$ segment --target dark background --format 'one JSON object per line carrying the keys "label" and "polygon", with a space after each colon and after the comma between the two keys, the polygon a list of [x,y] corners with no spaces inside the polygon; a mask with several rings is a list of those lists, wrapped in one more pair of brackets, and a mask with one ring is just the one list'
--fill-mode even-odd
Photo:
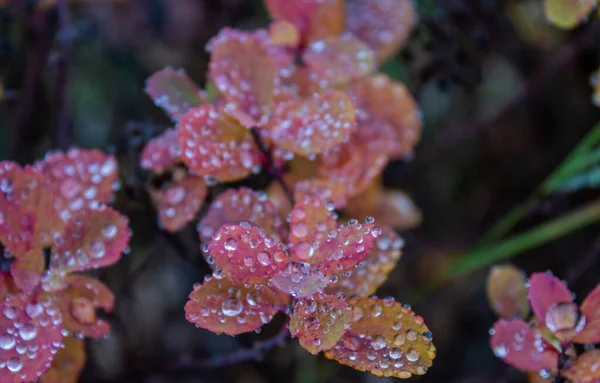
{"label": "dark background", "polygon": [[[203,45],[223,26],[250,28],[266,25],[268,19],[260,0],[157,0],[99,1],[72,5],[68,20],[52,8],[45,12],[32,12],[32,0],[0,11],[0,76],[5,88],[0,103],[0,158],[31,162],[51,149],[72,146],[104,148],[119,155],[123,185],[114,205],[130,218],[133,234],[130,251],[120,263],[98,274],[117,295],[116,311],[107,317],[114,325],[109,339],[88,341],[88,361],[81,382],[361,382],[384,381],[307,353],[294,341],[265,355],[262,361],[248,362],[225,368],[174,368],[182,363],[230,352],[276,333],[282,320],[275,320],[260,333],[228,338],[197,329],[184,318],[183,306],[192,287],[208,270],[201,257],[193,223],[175,236],[159,231],[153,207],[141,191],[148,181],[136,168],[138,151],[147,140],[170,124],[168,120],[143,92],[145,77],[168,65],[184,68],[192,78],[202,85],[208,58]],[[391,163],[384,175],[386,185],[408,191],[425,216],[420,228],[403,233],[407,245],[402,260],[378,294],[393,297],[404,303],[474,242],[509,209],[526,198],[600,117],[599,111],[591,102],[590,74],[599,66],[600,23],[595,13],[586,24],[570,32],[559,31],[543,18],[543,1],[459,0],[416,1],[423,17],[406,48],[382,68],[392,76],[406,82],[424,110],[424,137],[411,161]],[[488,331],[496,318],[486,302],[484,270],[460,278],[421,298],[409,301],[432,330],[439,355],[427,375],[414,382],[524,382],[524,377],[495,358],[488,346]],[[600,269],[594,261],[598,226],[593,226],[517,256],[513,261],[528,273],[550,269],[561,278],[571,278],[571,289],[582,297],[597,283]],[[522,231],[599,196],[597,190],[553,195],[533,208],[514,230]],[[591,266],[579,271],[582,259],[592,259]]]}

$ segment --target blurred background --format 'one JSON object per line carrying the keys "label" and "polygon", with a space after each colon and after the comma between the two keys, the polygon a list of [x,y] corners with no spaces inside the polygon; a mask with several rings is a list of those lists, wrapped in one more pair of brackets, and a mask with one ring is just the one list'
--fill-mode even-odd
{"label": "blurred background", "polygon": [[[57,10],[53,1],[20,1],[0,9],[0,158],[30,163],[51,149],[76,146],[101,148],[115,153],[120,159],[122,186],[114,206],[130,218],[133,234],[130,250],[121,263],[98,273],[117,295],[116,311],[108,317],[114,328],[108,339],[87,341],[88,360],[81,382],[301,382],[387,382],[307,353],[294,340],[265,354],[263,359],[223,368],[205,368],[194,361],[231,352],[276,334],[282,322],[280,317],[257,333],[234,337],[220,336],[196,328],[185,320],[183,306],[192,287],[209,271],[201,256],[194,224],[174,236],[160,231],[152,204],[139,193],[148,180],[137,170],[138,152],[145,142],[171,123],[144,93],[144,78],[168,65],[183,69],[198,83],[203,85],[208,59],[203,45],[224,26],[251,28],[267,25],[268,17],[260,0],[105,0],[71,1],[67,9]],[[411,379],[415,382],[522,382],[526,378],[495,358],[488,345],[488,330],[496,319],[484,294],[487,268],[462,276],[433,290],[424,290],[438,274],[474,244],[502,215],[527,198],[600,118],[600,112],[592,102],[590,76],[599,66],[600,20],[595,16],[569,33],[551,26],[544,17],[543,0],[415,0],[422,18],[407,46],[381,69],[407,84],[423,109],[424,136],[412,159],[390,164],[382,177],[386,186],[407,191],[423,214],[421,227],[401,233],[407,241],[403,257],[379,293],[413,305],[432,331],[438,355],[427,375]],[[600,273],[598,226],[592,225],[525,252],[510,260],[528,272],[553,270],[556,275],[569,280],[571,289],[582,298],[596,284]],[[587,187],[552,194],[529,210],[512,232],[525,231],[599,197],[598,189]]]}

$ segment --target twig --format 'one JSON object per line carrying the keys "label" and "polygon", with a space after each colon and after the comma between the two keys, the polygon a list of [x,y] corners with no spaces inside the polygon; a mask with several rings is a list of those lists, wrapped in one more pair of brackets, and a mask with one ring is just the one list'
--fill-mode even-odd
{"label": "twig", "polygon": [[58,61],[58,72],[56,82],[56,106],[57,114],[56,119],[55,144],[58,148],[65,149],[69,146],[69,130],[68,113],[67,96],[69,85],[69,74],[71,65],[70,60],[71,52],[70,39],[67,35],[70,28],[71,20],[70,12],[67,0],[58,0],[57,9],[59,24],[59,28],[57,34],[57,39],[59,43],[61,52]]}
{"label": "twig", "polygon": [[256,145],[261,152],[265,158],[267,162],[267,170],[271,177],[277,181],[282,187],[288,199],[292,206],[294,205],[294,198],[293,193],[291,189],[284,179],[281,170],[281,168],[275,165],[271,151],[267,148],[265,144],[262,140],[256,128],[251,128],[251,133]]}

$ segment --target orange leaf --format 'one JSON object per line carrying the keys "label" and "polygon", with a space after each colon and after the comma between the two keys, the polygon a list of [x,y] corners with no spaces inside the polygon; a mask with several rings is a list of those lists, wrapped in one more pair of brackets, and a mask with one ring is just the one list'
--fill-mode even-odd
{"label": "orange leaf", "polygon": [[573,383],[595,383],[600,382],[600,349],[592,349],[594,350],[589,350],[580,355],[575,361],[566,368],[561,371],[561,375]]}
{"label": "orange leaf", "polygon": [[292,47],[296,47],[300,42],[300,36],[299,31],[294,24],[284,20],[280,20],[271,23],[269,27],[269,35],[271,40],[274,44],[287,46]]}
{"label": "orange leaf", "polygon": [[412,0],[398,0],[394,1],[382,0],[356,0],[348,3],[347,10],[346,29],[370,46],[376,53],[379,62],[383,62],[392,56],[402,47],[409,37],[418,20],[418,13]]}
{"label": "orange leaf", "polygon": [[116,263],[121,257],[122,252],[126,249],[130,238],[130,234],[128,226],[128,219],[106,205],[96,209],[83,209],[67,222],[65,229],[55,241],[50,260],[50,269],[62,269],[68,272],[77,271],[82,271],[100,267],[105,267]]}
{"label": "orange leaf", "polygon": [[84,340],[71,337],[63,337],[64,347],[58,351],[54,358],[50,367],[40,378],[40,383],[75,383],[79,382],[79,377],[84,367],[86,359],[86,353]]}
{"label": "orange leaf", "polygon": [[144,169],[151,170],[155,173],[160,174],[174,167],[177,163],[181,161],[181,151],[178,142],[177,133],[175,129],[168,129],[158,136],[153,138],[144,148],[141,154],[140,166]]}
{"label": "orange leaf", "polygon": [[252,226],[248,222],[244,222],[239,225],[223,225],[212,237],[209,247],[209,254],[214,260],[215,265],[220,268],[225,276],[237,283],[247,284],[252,283],[268,283],[270,278],[282,270],[290,263],[286,253],[279,242],[276,242],[274,238],[266,235],[264,231]]}
{"label": "orange leaf", "polygon": [[326,357],[337,361],[360,371],[370,371],[373,375],[403,378],[407,378],[413,375],[421,375],[426,373],[436,355],[436,349],[431,341],[432,336],[422,318],[409,309],[392,300],[382,300],[374,298],[352,298],[347,303],[353,308],[354,318],[350,328],[333,349],[325,352]]}
{"label": "orange leaf", "polygon": [[287,240],[288,232],[285,222],[280,217],[276,208],[267,197],[264,193],[254,191],[245,187],[238,189],[229,189],[219,195],[211,204],[206,214],[198,225],[198,232],[203,243],[209,243],[213,234],[222,226],[226,224],[238,224],[242,222],[249,222],[253,225],[259,227],[264,230],[266,235],[271,236],[278,242]]}
{"label": "orange leaf", "polygon": [[181,117],[191,109],[199,106],[207,102],[205,94],[185,73],[182,69],[175,69],[168,67],[151,75],[146,81],[146,85],[145,92],[151,97],[155,104],[163,109],[174,121],[178,121]]}
{"label": "orange leaf", "polygon": [[39,285],[45,264],[43,254],[41,250],[36,249],[30,251],[23,256],[16,259],[11,266],[11,272],[15,285],[24,292],[28,293],[32,293],[37,286]]}
{"label": "orange leaf", "polygon": [[208,279],[201,285],[196,286],[189,296],[189,301],[185,304],[186,319],[200,327],[218,333],[224,333],[230,335],[235,335],[252,331],[271,321],[276,312],[286,305],[284,299],[275,291],[264,285],[251,285],[237,284],[226,278],[218,279],[213,277]]}
{"label": "orange leaf", "polygon": [[16,257],[23,255],[33,249],[39,249],[51,245],[54,237],[63,227],[64,223],[59,217],[54,205],[54,197],[48,188],[45,180],[41,173],[29,166],[21,168],[14,162],[0,162],[0,242]]}
{"label": "orange leaf", "polygon": [[298,299],[295,303],[289,326],[291,335],[299,339],[300,345],[311,353],[315,355],[322,351],[332,349],[345,332],[352,319],[352,311],[345,301],[333,295],[326,295],[321,293],[306,298]]}
{"label": "orange leaf", "polygon": [[519,318],[527,318],[530,309],[525,285],[527,277],[521,269],[511,265],[501,265],[499,266],[493,266],[490,271],[487,278],[487,294],[489,303],[498,316],[506,319]]}
{"label": "orange leaf", "polygon": [[168,232],[176,232],[181,229],[195,218],[204,203],[208,190],[207,186],[203,178],[191,175],[188,175],[180,181],[174,181],[165,186],[161,189],[153,193],[159,214],[161,224]]}
{"label": "orange leaf", "polygon": [[597,285],[587,296],[582,303],[580,309],[582,316],[586,321],[583,331],[576,335],[573,341],[582,344],[591,344],[600,342],[600,285]]}
{"label": "orange leaf", "polygon": [[232,181],[241,179],[248,175],[259,163],[260,153],[254,144],[249,131],[236,120],[226,115],[220,110],[211,105],[204,105],[189,112],[180,119],[178,132],[179,144],[182,149],[184,163],[194,171],[201,175],[210,176],[222,181]]}
{"label": "orange leaf", "polygon": [[361,264],[361,266],[338,275],[336,281],[328,286],[325,291],[330,294],[335,294],[342,293],[350,297],[354,296],[365,297],[375,293],[378,288],[385,282],[389,274],[395,267],[402,253],[404,242],[395,231],[388,227],[383,226],[382,233],[375,241],[375,245],[369,254]]}
{"label": "orange leaf", "polygon": [[280,105],[269,122],[270,136],[277,145],[286,150],[306,156],[324,152],[348,139],[354,130],[356,124],[354,107],[350,98],[344,92],[335,90],[322,94],[316,94],[307,100],[295,100]]}

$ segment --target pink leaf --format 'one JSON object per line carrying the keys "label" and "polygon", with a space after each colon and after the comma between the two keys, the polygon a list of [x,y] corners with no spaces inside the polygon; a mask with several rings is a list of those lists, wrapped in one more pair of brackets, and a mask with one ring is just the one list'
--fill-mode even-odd
{"label": "pink leaf", "polygon": [[280,243],[276,242],[274,238],[266,235],[262,230],[251,226],[247,221],[238,225],[224,225],[213,235],[209,247],[209,255],[214,258],[215,265],[220,268],[225,276],[237,283],[268,283],[270,278],[286,267],[290,263],[287,255]]}
{"label": "pink leaf", "polygon": [[161,134],[150,141],[144,148],[141,155],[141,167],[152,171],[155,173],[160,174],[174,167],[177,163],[181,161],[180,157],[181,153],[178,142],[177,133],[175,129],[167,129]]}
{"label": "pink leaf", "polygon": [[306,263],[295,262],[290,264],[283,270],[271,278],[271,283],[278,289],[284,293],[294,297],[307,297],[319,292],[323,291],[330,281],[328,277],[324,276],[322,272]]}
{"label": "pink leaf", "polygon": [[317,199],[333,203],[336,209],[342,209],[347,203],[347,198],[346,185],[342,182],[334,179],[322,178],[312,178],[314,179],[305,180],[297,182],[294,187],[294,197],[297,202],[308,198]]}
{"label": "pink leaf", "polygon": [[224,112],[211,105],[205,105],[192,110],[182,117],[179,123],[178,136],[180,146],[183,152],[183,160],[185,164],[200,175],[211,176],[223,181],[232,181],[241,179],[250,174],[255,167],[259,164],[260,154],[253,141],[249,131],[236,120],[228,116]]}
{"label": "pink leaf", "polygon": [[206,103],[206,96],[192,80],[180,69],[176,70],[172,68],[168,67],[155,73],[146,80],[146,93],[152,98],[156,105],[162,108],[174,121],[178,121],[185,113],[191,109]]}
{"label": "pink leaf", "polygon": [[229,189],[218,195],[216,199],[212,202],[206,214],[197,227],[200,237],[203,243],[209,243],[213,234],[222,226],[226,224],[238,224],[242,222],[249,222],[254,226],[260,227],[264,230],[266,235],[271,236],[278,242],[287,240],[288,235],[288,231],[285,223],[278,214],[277,209],[267,197],[265,193],[257,192],[245,187],[238,189]]}
{"label": "pink leaf", "polygon": [[292,258],[296,261],[310,263],[314,254],[313,242],[319,242],[325,239],[330,231],[335,230],[337,224],[335,219],[332,215],[325,201],[321,199],[308,197],[297,201],[290,215],[290,243],[293,245],[291,249]]}
{"label": "pink leaf", "polygon": [[196,286],[189,296],[189,301],[185,304],[186,319],[200,327],[218,333],[224,333],[230,335],[235,335],[252,331],[271,321],[276,312],[285,307],[285,301],[281,295],[264,285],[251,285],[237,284],[225,278],[221,279],[210,278],[201,285]]}
{"label": "pink leaf", "polygon": [[346,331],[352,319],[352,311],[345,301],[335,296],[322,294],[316,294],[310,297],[299,299],[295,303],[290,322],[290,331],[293,337],[298,338],[302,347],[315,355],[322,351],[333,348]]}
{"label": "pink leaf", "polygon": [[547,273],[535,273],[530,276],[529,281],[528,297],[533,311],[535,315],[540,321],[545,322],[548,310],[553,306],[560,303],[569,303],[573,301],[572,295],[570,291],[561,280],[554,276]]}
{"label": "pink leaf", "polygon": [[56,207],[65,222],[75,213],[84,208],[96,208],[101,204],[109,202],[114,194],[113,185],[118,179],[118,167],[115,157],[96,150],[70,149],[66,153],[58,152],[46,156],[44,160],[36,164],[36,168],[43,173],[51,190],[54,194]]}
{"label": "pink leaf", "polygon": [[153,194],[155,200],[158,206],[159,218],[162,225],[168,232],[175,232],[181,229],[195,218],[204,203],[208,190],[207,186],[203,178],[191,175],[187,175],[183,180],[173,182],[164,187]]}
{"label": "pink leaf", "polygon": [[372,220],[368,219],[366,223],[362,224],[355,220],[350,220],[347,226],[340,225],[334,233],[328,237],[325,241],[321,242],[315,252],[312,264],[320,269],[324,275],[336,275],[351,270],[368,256],[370,251],[374,247],[375,241],[381,234],[381,229],[373,224]]}
{"label": "pink leaf", "polygon": [[50,269],[63,269],[68,272],[81,271],[112,265],[119,260],[129,241],[130,236],[127,218],[105,205],[98,209],[84,209],[68,221],[64,231],[55,241],[50,261]]}
{"label": "pink leaf", "polygon": [[28,166],[23,169],[11,162],[0,162],[0,242],[12,253],[17,257],[25,254],[33,249],[39,249],[51,245],[53,238],[63,227],[64,223],[59,217],[55,208],[52,194],[48,188],[42,175],[36,170]]}
{"label": "pink leaf", "polygon": [[322,153],[347,140],[355,129],[356,122],[354,108],[350,99],[343,91],[335,90],[322,94],[316,94],[311,98],[303,100],[295,100],[280,104],[269,122],[270,136],[277,145],[286,150],[303,155],[308,155]]}
{"label": "pink leaf", "polygon": [[11,266],[11,272],[15,285],[24,292],[28,293],[32,293],[37,286],[39,285],[44,268],[44,258],[41,250],[36,249],[30,251],[23,256],[16,259]]}
{"label": "pink leaf", "polygon": [[0,358],[3,366],[0,370],[0,380],[4,383],[15,383],[28,382],[38,379],[42,373],[48,369],[55,354],[61,347],[62,341],[62,322],[60,312],[53,304],[48,301],[36,302],[33,296],[25,294],[9,295],[0,305],[0,330]]}
{"label": "pink leaf", "polygon": [[558,352],[547,344],[540,333],[521,320],[507,320],[501,319],[495,323],[490,340],[490,345],[495,355],[507,363],[523,371],[529,371],[552,370],[556,369],[558,361]]}

